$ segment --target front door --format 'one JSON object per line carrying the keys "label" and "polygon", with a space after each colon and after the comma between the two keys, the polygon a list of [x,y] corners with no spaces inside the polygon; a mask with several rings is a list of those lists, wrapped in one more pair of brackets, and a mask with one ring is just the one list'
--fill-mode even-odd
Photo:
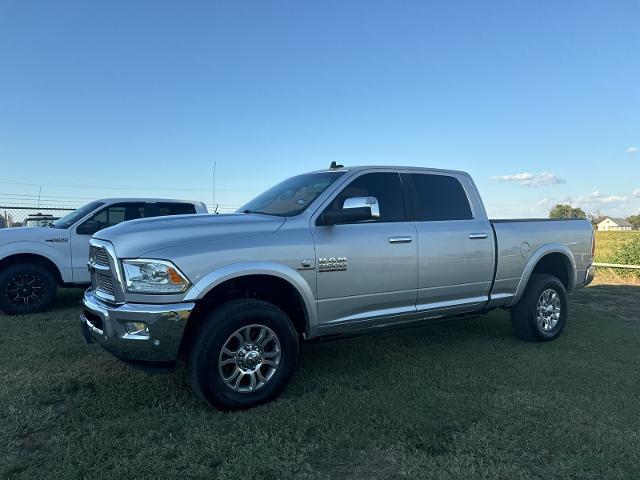
{"label": "front door", "polygon": [[325,209],[342,209],[345,199],[355,197],[376,197],[381,217],[369,221],[329,226],[313,225],[312,230],[315,243],[316,255],[318,313],[319,328],[326,332],[334,328],[342,330],[349,324],[355,328],[366,323],[387,322],[391,316],[415,312],[417,277],[417,246],[415,225],[407,220],[402,186],[399,174],[392,172],[363,173],[349,183],[344,189],[333,198]]}

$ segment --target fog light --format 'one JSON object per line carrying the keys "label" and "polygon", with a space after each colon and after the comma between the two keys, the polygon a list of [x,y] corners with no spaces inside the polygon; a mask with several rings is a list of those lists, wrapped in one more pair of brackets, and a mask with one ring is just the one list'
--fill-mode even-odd
{"label": "fog light", "polygon": [[148,337],[149,335],[149,331],[146,323],[140,322],[126,322],[125,325],[128,334],[133,335]]}

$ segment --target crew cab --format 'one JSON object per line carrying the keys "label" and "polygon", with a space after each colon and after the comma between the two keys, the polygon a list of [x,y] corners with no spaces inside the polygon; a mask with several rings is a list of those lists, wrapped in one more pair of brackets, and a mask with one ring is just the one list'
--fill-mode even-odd
{"label": "crew cab", "polygon": [[207,213],[206,207],[202,202],[167,199],[135,198],[111,198],[93,201],[52,222],[40,227],[25,227],[0,229],[0,310],[8,314],[30,313],[45,310],[55,298],[57,286],[84,286],[90,284],[90,277],[87,267],[89,252],[89,240],[92,234],[125,221],[145,217]]}
{"label": "crew cab", "polygon": [[274,398],[284,389],[296,366],[300,341],[322,337],[357,333],[408,324],[484,313],[497,308],[509,310],[515,335],[526,341],[547,341],[556,338],[564,328],[568,316],[567,293],[588,284],[593,278],[594,235],[588,220],[489,220],[473,180],[465,172],[411,167],[345,167],[334,165],[330,169],[294,176],[259,195],[234,214],[134,220],[96,233],[91,240],[92,285],[85,293],[80,321],[87,342],[97,342],[122,360],[142,367],[174,367],[178,358],[185,358],[192,387],[206,402],[224,409],[247,408]]}

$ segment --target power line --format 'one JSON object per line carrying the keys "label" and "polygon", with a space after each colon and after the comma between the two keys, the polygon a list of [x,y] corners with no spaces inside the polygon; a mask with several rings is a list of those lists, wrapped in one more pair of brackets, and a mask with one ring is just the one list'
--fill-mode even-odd
{"label": "power line", "polygon": [[[0,183],[5,184],[26,186],[66,188],[87,189],[118,190],[156,190],[161,189],[175,191],[210,191],[212,188],[197,188],[189,186],[190,187],[181,188],[162,186],[114,186],[111,184],[108,186],[62,184],[31,183],[10,181],[6,180],[0,180]],[[217,188],[217,190],[226,191],[262,191],[262,189],[240,188]]]}

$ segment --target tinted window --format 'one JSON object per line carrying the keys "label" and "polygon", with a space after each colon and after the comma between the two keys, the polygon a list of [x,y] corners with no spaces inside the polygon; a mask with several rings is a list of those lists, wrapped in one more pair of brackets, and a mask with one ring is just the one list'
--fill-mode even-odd
{"label": "tinted window", "polygon": [[421,221],[461,220],[473,218],[469,202],[461,183],[454,177],[444,175],[410,174],[413,183],[415,220]]}
{"label": "tinted window", "polygon": [[405,214],[402,188],[399,175],[396,173],[372,173],[362,175],[354,180],[333,200],[329,209],[342,209],[345,199],[353,197],[365,197],[372,196],[376,198],[379,205],[380,217],[369,221],[386,222],[394,222],[405,221]]}
{"label": "tinted window", "polygon": [[157,216],[177,215],[186,214],[196,214],[195,206],[191,204],[185,203],[157,203]]}
{"label": "tinted window", "polygon": [[112,205],[102,210],[92,217],[90,220],[96,221],[101,229],[113,226],[124,221],[136,219],[144,217],[144,211],[145,207],[144,203],[122,203]]}

